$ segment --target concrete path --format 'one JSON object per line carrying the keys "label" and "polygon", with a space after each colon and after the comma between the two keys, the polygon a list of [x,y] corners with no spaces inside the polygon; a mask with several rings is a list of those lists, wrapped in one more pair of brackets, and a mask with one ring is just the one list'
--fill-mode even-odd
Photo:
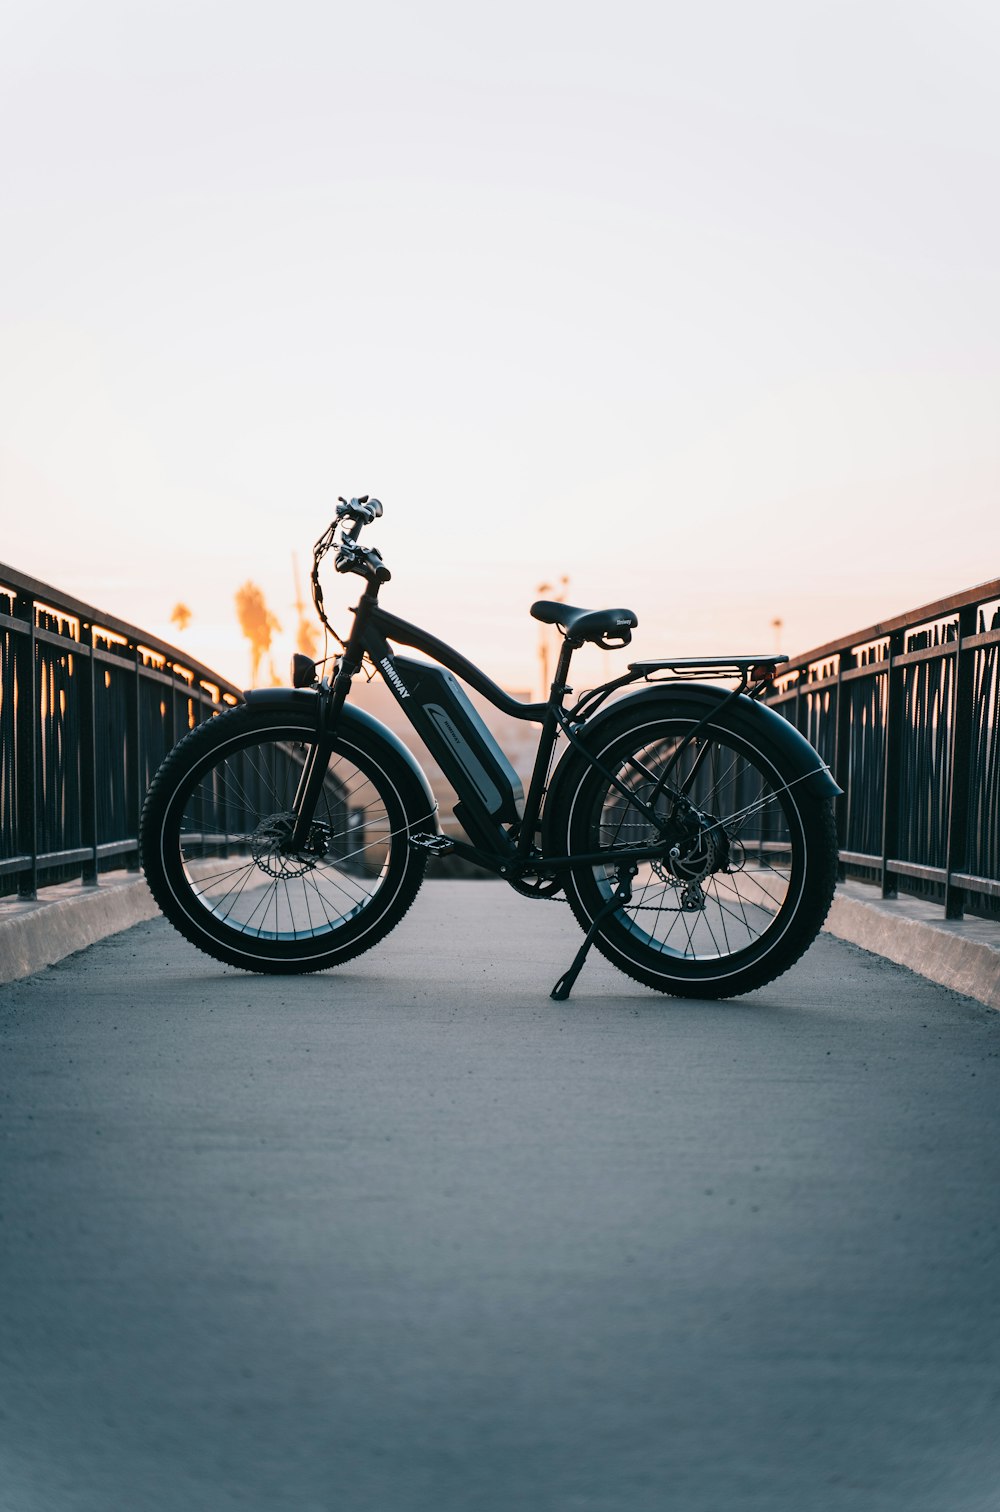
{"label": "concrete path", "polygon": [[827,936],[779,983],[728,1005],[659,998],[593,957],[568,1005],[546,996],[581,939],[565,908],[519,899],[498,883],[432,882],[384,946],[334,974],[290,979],[248,978],[199,956],[158,919],[0,990],[0,1509],[4,1512],[735,1512],[991,1512],[1000,1507],[1000,1015]]}

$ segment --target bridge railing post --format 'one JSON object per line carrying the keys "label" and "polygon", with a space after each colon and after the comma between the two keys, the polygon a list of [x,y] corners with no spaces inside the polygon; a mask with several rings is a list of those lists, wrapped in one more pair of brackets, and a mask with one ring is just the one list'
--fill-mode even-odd
{"label": "bridge railing post", "polygon": [[965,890],[952,883],[954,873],[966,871],[966,859],[973,732],[973,716],[976,661],[976,648],[966,644],[967,638],[975,635],[977,627],[977,608],[973,604],[962,609],[959,614],[950,753],[945,909],[947,919],[959,919],[964,916]]}
{"label": "bridge railing post", "polygon": [[81,847],[90,850],[90,857],[83,862],[81,880],[84,885],[97,886],[99,879],[98,833],[97,818],[97,768],[95,694],[95,669],[92,625],[81,622],[79,648],[80,665],[76,686],[79,711],[80,751],[80,819]]}
{"label": "bridge railing post", "polygon": [[30,857],[30,864],[18,873],[18,894],[23,900],[37,897],[38,875],[38,767],[39,756],[38,681],[34,600],[29,594],[17,593],[15,600],[15,617],[26,620],[26,632],[15,634],[13,649],[17,695],[15,725],[15,747],[17,754],[17,823],[19,852]]}
{"label": "bridge railing post", "polygon": [[[845,650],[839,654],[837,678],[834,694],[835,703],[834,714],[835,721],[833,774],[835,780],[842,790],[842,796],[836,800],[838,847],[841,851],[847,848],[848,833],[847,828],[851,802],[850,759],[850,730],[851,708],[850,685],[844,682],[843,672],[856,663],[853,651]],[[841,863],[838,870],[840,881],[846,880],[846,867]]]}
{"label": "bridge railing post", "polygon": [[142,730],[141,695],[140,680],[142,663],[138,645],[130,646],[132,663],[131,674],[126,681],[126,701],[127,719],[126,728],[125,809],[128,835],[135,838],[135,848],[127,852],[126,866],[129,871],[138,871],[140,867],[138,843],[139,821],[143,797],[142,784],[143,763],[141,746]]}
{"label": "bridge railing post", "polygon": [[883,776],[882,833],[881,869],[883,898],[894,899],[898,896],[898,882],[889,865],[890,859],[897,859],[899,835],[899,807],[902,764],[904,700],[903,668],[897,665],[896,659],[905,650],[905,632],[896,630],[889,637],[886,675],[887,681],[886,698],[885,753]]}

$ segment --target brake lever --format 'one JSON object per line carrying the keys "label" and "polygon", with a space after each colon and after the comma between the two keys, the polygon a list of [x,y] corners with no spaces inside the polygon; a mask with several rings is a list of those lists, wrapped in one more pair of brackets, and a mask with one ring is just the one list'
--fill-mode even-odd
{"label": "brake lever", "polygon": [[342,573],[353,572],[380,585],[391,580],[391,573],[384,565],[380,552],[375,548],[365,549],[344,543],[338,552],[335,561],[335,570]]}

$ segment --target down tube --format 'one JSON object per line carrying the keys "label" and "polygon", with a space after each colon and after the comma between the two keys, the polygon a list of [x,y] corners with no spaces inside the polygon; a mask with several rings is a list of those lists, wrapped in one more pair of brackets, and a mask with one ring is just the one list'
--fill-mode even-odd
{"label": "down tube", "polygon": [[497,856],[511,857],[515,850],[507,830],[519,824],[524,812],[524,796],[521,779],[454,675],[447,669],[395,654],[384,639],[368,630],[369,649],[395,699],[460,797],[454,813],[472,842]]}

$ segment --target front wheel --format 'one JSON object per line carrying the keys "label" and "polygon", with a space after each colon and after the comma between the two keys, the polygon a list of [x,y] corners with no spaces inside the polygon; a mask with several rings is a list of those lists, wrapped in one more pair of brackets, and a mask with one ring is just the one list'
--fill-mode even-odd
{"label": "front wheel", "polygon": [[[636,863],[630,902],[601,923],[595,946],[624,972],[653,988],[680,996],[714,998],[734,996],[758,988],[788,969],[812,943],[828,912],[837,878],[837,844],[832,801],[805,791],[801,774],[748,723],[709,724],[685,746],[696,721],[680,702],[609,721],[594,752],[605,773],[581,759],[561,791],[561,809],[556,828],[570,855],[656,844],[666,834],[661,857]],[[610,857],[599,865],[574,867],[567,875],[566,894],[581,925],[587,929],[615,890],[621,857]],[[635,805],[633,794],[664,823],[662,831]],[[692,808],[700,817],[696,827],[690,819]]]}
{"label": "front wheel", "polygon": [[142,859],[149,887],[164,913],[187,939],[218,960],[249,970],[271,973],[308,972],[335,965],[369,948],[389,932],[409,908],[424,874],[426,855],[408,846],[409,831],[431,824],[426,796],[402,760],[387,744],[345,730],[326,742],[320,754],[325,770],[320,797],[303,845],[291,847],[296,790],[319,738],[309,719],[293,714],[264,714],[242,707],[220,715],[191,732],[167,757],[150,786],[141,821]]}

